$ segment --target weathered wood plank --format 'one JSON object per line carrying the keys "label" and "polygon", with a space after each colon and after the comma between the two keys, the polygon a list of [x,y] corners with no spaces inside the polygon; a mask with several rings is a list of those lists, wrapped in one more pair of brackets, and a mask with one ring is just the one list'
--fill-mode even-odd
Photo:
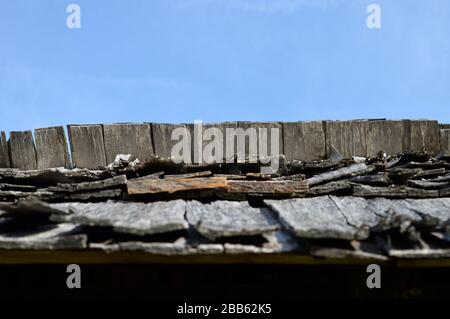
{"label": "weathered wood plank", "polygon": [[32,133],[31,131],[24,131],[22,132],[10,132],[10,139],[9,143],[10,145],[11,167],[20,169],[25,170],[31,170],[37,168],[35,148]]}
{"label": "weathered wood plank", "polygon": [[[245,137],[245,156],[252,155],[249,150],[251,138],[256,139],[257,143],[257,152],[258,156],[265,157],[268,155],[278,155],[284,153],[282,138],[283,139],[282,127],[281,123],[275,122],[238,122],[237,126],[243,130],[248,132],[250,137]],[[278,141],[272,141],[271,135],[272,129],[278,129]],[[273,142],[275,147],[278,142],[278,150],[271,147]],[[262,137],[263,132],[267,132],[265,138]],[[273,131],[274,133],[277,131]]]}
{"label": "weathered wood plank", "polygon": [[353,146],[353,142],[352,121],[325,121],[326,128],[327,150],[328,155],[330,155],[332,146],[341,154],[346,157],[350,157],[354,155]]}
{"label": "weathered wood plank", "polygon": [[114,188],[118,188],[126,185],[127,180],[125,175],[120,175],[115,177],[103,180],[90,182],[72,183],[59,183],[55,186],[48,187],[47,191],[55,192],[70,193],[82,191],[92,191],[102,189]]}
{"label": "weathered wood plank", "polygon": [[410,120],[411,140],[411,150],[418,151],[426,151],[435,154],[439,153],[440,149],[440,134],[439,125],[437,121],[427,120]]}
{"label": "weathered wood plank", "polygon": [[105,166],[107,165],[103,134],[102,125],[69,125],[68,127],[69,137],[72,154],[73,166],[79,168],[84,168],[95,169],[101,166]]}
{"label": "weathered wood plank", "polygon": [[186,203],[182,200],[173,200],[175,201],[148,203],[116,202],[112,201],[105,203],[70,203],[70,208],[71,214],[63,215],[58,215],[52,218],[57,221],[71,222],[77,224],[101,227],[112,227],[116,232],[140,235],[149,235],[187,229],[189,225],[184,217],[186,209]]}
{"label": "weathered wood plank", "polygon": [[321,196],[312,198],[277,200],[263,200],[272,210],[278,213],[281,222],[285,225],[297,236],[305,238],[326,238],[345,239],[350,240],[367,237],[367,232],[361,233],[359,229],[348,222],[340,209],[332,199],[328,196]]}
{"label": "weathered wood plank", "polygon": [[131,161],[137,158],[142,162],[149,161],[154,153],[151,138],[151,131],[150,124],[112,124],[110,125],[103,125],[106,160],[107,164],[112,163],[114,160],[117,154],[132,154]]}
{"label": "weathered wood plank", "polygon": [[450,129],[441,129],[440,132],[440,142],[441,152],[444,154],[450,155]]}
{"label": "weathered wood plank", "polygon": [[67,143],[64,128],[60,126],[58,127],[44,128],[35,130],[35,138],[37,162],[38,169],[61,167],[71,168],[71,163],[69,157]]}
{"label": "weathered wood plank", "polygon": [[232,193],[243,194],[273,195],[292,195],[305,194],[308,190],[308,186],[306,182],[302,180],[298,181],[251,181],[229,180],[228,185],[226,192],[232,194]]}
{"label": "weathered wood plank", "polygon": [[179,191],[186,191],[221,188],[226,188],[228,184],[227,179],[223,177],[210,177],[208,178],[191,178],[169,179],[157,179],[139,178],[130,180],[127,182],[128,194],[131,195],[148,194],[169,193],[173,193]]}
{"label": "weathered wood plank", "polygon": [[216,201],[206,205],[196,201],[192,201],[187,203],[186,217],[190,224],[194,227],[204,236],[212,240],[222,237],[259,235],[279,229],[280,227],[268,208],[256,208],[252,207],[246,202]]}
{"label": "weathered wood plank", "polygon": [[[213,158],[211,159],[205,158],[204,154],[210,154],[208,145],[220,137],[214,136],[213,131],[208,129],[214,128],[218,129],[223,138],[219,141],[223,155],[221,156],[217,156],[217,159],[224,160],[228,159],[232,160],[237,153],[237,144],[238,142],[237,137],[232,136],[232,134],[238,127],[238,122],[224,122],[222,123],[201,123],[201,129],[196,123],[188,126],[193,143],[192,144],[192,162],[196,164],[205,163],[211,163],[215,162]],[[227,138],[227,128],[228,130],[228,136],[231,138]]]}
{"label": "weathered wood plank", "polygon": [[0,168],[9,168],[10,166],[10,160],[9,155],[8,144],[5,132],[1,130],[0,135]]}
{"label": "weathered wood plank", "polygon": [[386,121],[367,121],[367,156],[375,157],[379,152],[384,153],[389,155],[396,154],[403,151],[403,121],[396,121],[388,120]]}
{"label": "weathered wood plank", "polygon": [[307,179],[308,184],[311,186],[316,185],[327,182],[340,179],[341,178],[349,176],[355,176],[363,174],[368,173],[374,169],[374,166],[369,166],[364,163],[358,163],[347,167],[343,167],[332,171],[316,175]]}
{"label": "weathered wood plank", "polygon": [[[186,144],[190,146],[186,151],[188,150],[187,158],[192,159],[192,147],[190,130],[187,125],[183,124],[174,124],[152,123],[151,125],[154,147],[154,153],[159,156],[167,158],[173,157],[171,153],[174,146],[182,141],[186,141]],[[183,158],[183,154],[174,154],[173,160],[178,161]],[[172,140],[172,133],[173,135],[174,140]]]}
{"label": "weathered wood plank", "polygon": [[282,123],[283,137],[283,149],[287,160],[297,160],[310,161],[324,159],[326,156],[326,143],[324,127],[322,121],[312,121],[310,122],[288,122]]}

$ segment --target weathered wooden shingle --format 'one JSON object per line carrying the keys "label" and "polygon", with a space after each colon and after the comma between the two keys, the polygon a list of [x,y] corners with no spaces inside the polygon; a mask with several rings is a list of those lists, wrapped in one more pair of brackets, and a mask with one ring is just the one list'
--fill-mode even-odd
{"label": "weathered wooden shingle", "polygon": [[44,128],[35,130],[35,137],[37,161],[37,165],[38,169],[42,169],[60,167],[70,168],[71,166],[68,151],[66,138],[63,126],[58,127]]}
{"label": "weathered wooden shingle", "polygon": [[367,238],[367,232],[362,233],[358,227],[351,225],[346,219],[341,210],[329,196],[322,196],[313,198],[276,200],[263,200],[269,207],[278,213],[280,219],[287,227],[293,231],[296,236],[307,238],[325,238],[344,239],[351,240],[357,238]]}
{"label": "weathered wooden shingle", "polygon": [[441,152],[444,154],[450,155],[450,129],[441,129],[440,132],[440,142]]}
{"label": "weathered wooden shingle", "polygon": [[354,120],[352,121],[325,121],[327,146],[327,152],[330,156],[331,146],[332,146],[341,153],[344,157],[359,156],[367,156],[367,132],[368,120]]}
{"label": "weathered wooden shingle", "polygon": [[9,168],[10,166],[9,152],[8,148],[8,144],[5,132],[1,130],[0,135],[0,168]]}
{"label": "weathered wooden shingle", "polygon": [[9,143],[10,145],[11,167],[20,169],[25,170],[32,170],[37,168],[35,149],[32,132],[30,131],[24,131],[22,132],[10,132],[10,139]]}
{"label": "weathered wooden shingle", "polygon": [[[173,147],[179,143],[185,142],[189,147],[183,148],[180,147],[172,159],[178,162],[178,161],[184,158],[184,155],[191,163],[192,157],[192,147],[190,130],[188,126],[184,124],[168,124],[152,123],[151,125],[154,147],[154,151],[156,155],[163,157],[168,158],[172,157],[172,153]],[[181,154],[182,151],[188,152],[188,154]],[[174,139],[172,141],[172,133]]]}
{"label": "weathered wooden shingle", "polygon": [[270,211],[266,208],[253,208],[246,202],[216,201],[210,204],[203,204],[199,202],[193,201],[188,203],[186,216],[189,222],[192,225],[204,236],[213,240],[220,237],[241,236],[258,235],[279,229],[279,225]]}
{"label": "weathered wooden shingle", "polygon": [[326,156],[326,141],[323,123],[320,121],[313,121],[311,122],[292,122],[282,123],[283,137],[283,148],[287,160],[299,160],[308,161],[324,159]]}
{"label": "weathered wooden shingle", "polygon": [[379,153],[385,153],[389,155],[396,154],[404,150],[403,143],[403,138],[404,134],[403,129],[404,122],[400,120],[399,121],[391,120],[382,120],[378,121],[367,121],[367,156],[375,156]]}
{"label": "weathered wooden shingle", "polygon": [[69,137],[72,154],[72,158],[74,167],[81,168],[97,169],[100,166],[106,166],[107,164],[104,143],[102,125],[69,125],[68,127]]}
{"label": "weathered wooden shingle", "polygon": [[[250,134],[245,139],[245,156],[254,155],[249,152],[250,143],[251,139],[258,141],[257,142],[256,146],[256,151],[258,155],[264,157],[268,155],[279,155],[276,153],[283,154],[284,152],[282,140],[283,138],[282,126],[281,123],[275,122],[238,122],[238,127]],[[276,140],[272,140],[272,133],[275,138],[276,136],[278,131],[278,137]],[[275,148],[278,144],[278,150]],[[266,135],[262,135],[265,131]]]}
{"label": "weathered wooden shingle", "polygon": [[[238,122],[224,122],[220,123],[201,123],[201,132],[199,126],[195,123],[188,126],[192,140],[192,163],[212,163],[217,155],[217,160],[222,160],[228,158],[233,158],[237,151],[237,138],[231,138],[231,134],[238,126]],[[222,151],[223,154],[220,156],[215,153],[210,152],[214,144],[211,143],[217,139],[221,148],[214,150],[217,151]],[[215,156],[213,158],[209,159],[204,156],[206,154]],[[220,136],[214,136],[215,132],[222,135],[222,139],[220,140]],[[213,128],[217,129],[218,131],[210,130]],[[228,130],[228,138],[227,138],[227,128]]]}
{"label": "weathered wooden shingle", "polygon": [[184,217],[186,209],[186,203],[182,200],[176,200],[165,202],[143,203],[115,202],[111,201],[106,203],[73,203],[68,205],[68,209],[72,212],[70,214],[53,216],[53,219],[60,221],[62,220],[84,225],[104,227],[113,227],[115,231],[123,233],[142,235],[146,235],[183,230],[188,228],[188,224]]}
{"label": "weathered wooden shingle", "polygon": [[152,144],[150,124],[112,124],[103,126],[106,157],[107,164],[112,163],[118,154],[131,154],[132,156],[131,161],[137,158],[142,162],[149,161],[154,153]]}
{"label": "weathered wooden shingle", "polygon": [[437,121],[429,120],[411,120],[410,123],[411,149],[415,151],[425,151],[429,152],[433,154],[437,154],[440,150],[440,134],[439,125]]}

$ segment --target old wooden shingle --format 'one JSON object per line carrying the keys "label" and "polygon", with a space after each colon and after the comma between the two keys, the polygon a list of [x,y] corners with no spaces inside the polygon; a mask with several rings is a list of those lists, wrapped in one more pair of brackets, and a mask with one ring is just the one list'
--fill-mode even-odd
{"label": "old wooden shingle", "polygon": [[163,179],[145,178],[130,179],[127,183],[128,194],[131,195],[148,194],[169,193],[173,193],[179,191],[195,191],[209,189],[224,188],[228,185],[226,177],[211,177],[205,178],[201,177],[197,178],[185,178]]}
{"label": "old wooden shingle", "polygon": [[313,121],[311,122],[292,122],[282,123],[284,145],[283,146],[285,156],[287,160],[299,160],[310,161],[323,159],[327,156],[326,151],[325,134],[323,124],[321,121]]}
{"label": "old wooden shingle", "polygon": [[427,120],[411,120],[410,123],[411,149],[417,151],[426,151],[435,154],[439,153],[440,147],[440,134],[439,125],[437,121]]}
{"label": "old wooden shingle", "polygon": [[25,170],[31,170],[37,168],[35,148],[32,133],[31,131],[24,131],[22,132],[10,132],[10,149],[11,163],[11,167],[20,169]]}
{"label": "old wooden shingle", "polygon": [[142,162],[148,161],[154,153],[152,144],[150,124],[112,124],[112,125],[103,125],[106,157],[107,164],[112,163],[118,154],[131,154],[132,156],[131,161],[137,158]]}
{"label": "old wooden shingle", "polygon": [[71,166],[68,151],[66,138],[63,126],[58,127],[35,129],[35,137],[37,161],[37,165],[38,169],[42,169],[60,167],[70,168]]}
{"label": "old wooden shingle", "polygon": [[188,221],[192,225],[204,236],[213,240],[220,237],[241,236],[258,235],[279,229],[279,225],[270,211],[266,208],[253,208],[246,202],[216,201],[210,204],[203,204],[196,201],[188,202],[186,216]]}
{"label": "old wooden shingle", "polygon": [[55,220],[60,221],[69,221],[77,224],[104,227],[112,227],[117,232],[140,235],[146,235],[183,230],[188,228],[188,224],[184,217],[186,209],[186,203],[182,200],[173,200],[175,201],[147,203],[131,203],[110,201],[106,203],[71,203],[67,206],[71,213],[66,215],[58,215],[51,217]]}
{"label": "old wooden shingle", "polygon": [[397,121],[389,120],[383,120],[379,121],[367,121],[367,156],[375,156],[379,153],[386,153],[389,155],[395,154],[400,152],[404,150],[403,143],[403,123],[401,120]]}
{"label": "old wooden shingle", "polygon": [[329,196],[322,196],[313,198],[276,200],[263,200],[270,208],[278,213],[280,219],[287,227],[293,231],[296,236],[307,238],[330,238],[351,240],[357,238],[367,238],[367,232],[361,232],[359,228],[349,223],[341,210]]}
{"label": "old wooden shingle", "polygon": [[0,134],[0,168],[9,168],[10,166],[10,161],[9,156],[8,145],[6,135],[4,131],[1,131]]}
{"label": "old wooden shingle", "polygon": [[330,155],[332,146],[341,153],[344,157],[359,156],[366,156],[367,152],[367,125],[368,121],[362,120],[356,120],[352,121],[325,121],[326,130],[327,150],[328,155]]}
{"label": "old wooden shingle", "polygon": [[72,154],[72,158],[74,167],[81,168],[97,169],[100,166],[107,166],[104,143],[102,125],[69,125],[68,127],[69,137]]}
{"label": "old wooden shingle", "polygon": [[[175,145],[183,141],[186,141],[186,144],[190,146],[184,150],[190,153],[186,154],[186,158],[192,159],[191,152],[192,154],[192,147],[190,130],[188,126],[184,124],[170,124],[152,123],[151,125],[154,147],[154,151],[156,155],[163,157],[168,158],[172,157],[172,150]],[[183,159],[184,154],[176,153],[173,158],[176,161]],[[172,133],[173,135],[174,140],[172,140]]]}
{"label": "old wooden shingle", "polygon": [[[214,162],[214,158],[210,159],[204,157],[203,154],[210,154],[208,145],[212,146],[211,142],[220,137],[221,136],[214,136],[214,131],[209,129],[216,128],[222,136],[222,140],[219,140],[221,146],[222,156],[217,156],[217,159],[223,160],[224,159],[229,158],[233,159],[237,151],[237,138],[232,138],[231,135],[238,127],[237,122],[224,122],[222,123],[202,123],[202,131],[199,130],[199,126],[197,126],[197,130],[195,130],[196,124],[189,125],[190,134],[192,139],[192,159],[193,163],[204,163],[208,162],[210,163]],[[227,128],[229,133],[228,132],[229,139],[227,139]],[[246,153],[248,156],[248,148]],[[215,154],[212,154],[215,158]]]}
{"label": "old wooden shingle", "polygon": [[443,154],[450,155],[450,129],[441,129],[440,132],[440,143],[441,151]]}
{"label": "old wooden shingle", "polygon": [[[278,142],[278,153],[283,155],[284,151],[282,142],[283,136],[282,127],[281,123],[275,122],[238,122],[238,128],[241,128],[248,133],[253,139],[257,141],[257,153],[259,156],[276,155],[277,151],[275,148]],[[249,152],[249,148],[251,139],[247,136],[245,139],[245,156],[254,155]],[[275,136],[278,129],[278,139],[273,141],[272,140],[272,132]],[[260,150],[264,150],[266,154],[262,154]],[[265,131],[267,136],[261,136]],[[265,146],[268,148],[261,148]]]}

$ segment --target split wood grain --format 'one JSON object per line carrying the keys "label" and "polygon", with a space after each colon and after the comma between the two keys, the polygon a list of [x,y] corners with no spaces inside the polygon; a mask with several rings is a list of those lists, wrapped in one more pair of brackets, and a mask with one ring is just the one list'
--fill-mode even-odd
{"label": "split wood grain", "polygon": [[154,154],[151,136],[151,129],[150,124],[113,124],[109,125],[103,125],[105,149],[106,155],[106,164],[112,163],[118,154],[132,154],[131,160],[138,158],[141,162],[145,162],[151,159],[152,155]]}
{"label": "split wood grain", "polygon": [[10,168],[10,160],[9,156],[8,143],[5,132],[1,130],[0,135],[0,168]]}
{"label": "split wood grain", "polygon": [[11,165],[12,168],[17,168],[23,170],[32,170],[37,168],[35,147],[33,139],[32,131],[23,131],[21,132],[10,132],[10,139],[9,143],[10,147]]}
{"label": "split wood grain", "polygon": [[79,168],[97,169],[99,167],[107,165],[103,134],[102,125],[68,125],[69,138],[72,154],[72,158],[74,167]]}
{"label": "split wood grain", "polygon": [[62,167],[71,168],[71,164],[68,151],[67,142],[63,126],[58,127],[44,128],[35,130],[36,155],[37,157],[37,168],[40,169]]}

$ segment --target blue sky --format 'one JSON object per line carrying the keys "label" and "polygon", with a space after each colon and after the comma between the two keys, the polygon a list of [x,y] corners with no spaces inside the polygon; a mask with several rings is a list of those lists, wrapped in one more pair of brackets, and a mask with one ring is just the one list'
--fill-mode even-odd
{"label": "blue sky", "polygon": [[[450,0],[417,1],[413,0],[192,0],[98,0],[92,1],[70,0],[10,1],[2,0],[0,7],[0,129],[8,131],[77,123],[144,122],[176,122],[242,120],[287,120],[378,118],[431,118],[450,123]],[[66,24],[66,8],[72,2],[81,6],[81,29],[67,29]],[[373,2],[381,6],[382,29],[368,29],[366,7]]]}

